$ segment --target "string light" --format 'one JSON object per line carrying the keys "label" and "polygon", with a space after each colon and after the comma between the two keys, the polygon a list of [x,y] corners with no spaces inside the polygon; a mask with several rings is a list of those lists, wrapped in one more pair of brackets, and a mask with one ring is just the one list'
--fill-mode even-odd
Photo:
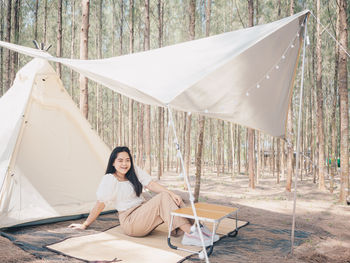
{"label": "string light", "polygon": [[[264,79],[269,80],[271,74],[274,69],[276,70],[280,69],[280,61],[286,59],[287,52],[295,47],[295,41],[300,37],[300,33],[299,33],[302,26],[303,28],[304,24],[303,22],[300,26],[300,27],[295,35],[295,36],[291,41],[289,45],[288,45],[286,49],[283,53],[279,61],[270,68],[266,73],[258,82],[255,87],[258,89],[262,88],[261,87],[261,83]],[[252,87],[248,89],[245,94],[247,97],[250,96],[250,92],[253,87]],[[207,113],[207,110],[205,110],[205,113]],[[307,35],[307,39],[308,41],[308,37]]]}

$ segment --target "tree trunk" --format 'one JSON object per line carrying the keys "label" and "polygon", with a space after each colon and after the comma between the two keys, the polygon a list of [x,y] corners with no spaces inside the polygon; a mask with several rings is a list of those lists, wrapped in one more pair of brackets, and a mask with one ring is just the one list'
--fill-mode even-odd
{"label": "tree trunk", "polygon": [[[346,204],[346,199],[349,194],[349,179],[349,116],[348,89],[347,82],[348,84],[347,69],[347,56],[345,52],[341,49],[339,53],[339,73],[338,77],[339,83],[339,91],[340,113],[340,158],[341,176],[340,195],[339,200],[342,204]],[[347,0],[339,0],[339,15],[340,19],[339,24],[339,40],[340,44],[344,47],[348,47],[347,15],[348,12],[347,7]]]}
{"label": "tree trunk", "polygon": [[237,125],[237,133],[236,131],[237,137],[237,174],[240,175],[241,171],[241,133],[239,125]]}
{"label": "tree trunk", "polygon": [[122,130],[123,124],[123,107],[122,98],[121,94],[118,94],[118,127],[118,145],[124,145],[123,138],[123,128]]}
{"label": "tree trunk", "polygon": [[[255,188],[255,177],[254,166],[255,160],[254,155],[255,157],[254,136],[254,130],[249,128],[248,129],[248,156],[249,161],[248,163],[249,183],[249,187],[253,189]],[[253,27],[254,25],[254,1],[252,0],[248,0],[248,9],[249,23],[249,27]]]}
{"label": "tree trunk", "polygon": [[[164,108],[160,107],[158,107],[158,117],[159,127],[158,125],[159,139],[158,160],[158,180],[160,179],[163,173],[164,167]],[[164,6],[164,3],[161,1],[163,0],[158,0],[157,6],[158,16],[158,48],[162,47],[163,29]]]}
{"label": "tree trunk", "polygon": [[272,137],[272,144],[271,159],[272,159],[271,162],[271,168],[272,176],[275,177],[275,138]]}
{"label": "tree trunk", "polygon": [[290,13],[289,11],[290,15],[292,15],[294,14],[294,0],[290,0],[290,11],[289,9]]}
{"label": "tree trunk", "polygon": [[138,161],[138,165],[142,168],[144,167],[143,162],[143,150],[144,152],[143,145],[144,145],[143,141],[144,117],[144,105],[143,105],[140,103],[138,103],[138,143],[137,148],[138,152],[137,157]]}
{"label": "tree trunk", "polygon": [[[82,0],[81,4],[82,10],[82,22],[80,38],[80,59],[88,59],[88,41],[89,19],[89,0]],[[87,120],[88,117],[88,82],[87,78],[82,75],[80,75],[80,109],[83,115]]]}
{"label": "tree trunk", "polygon": [[199,119],[199,132],[197,148],[196,163],[196,178],[194,194],[195,202],[198,202],[200,190],[200,185],[202,169],[202,158],[203,142],[204,134],[205,118],[204,116],[200,116]]}
{"label": "tree trunk", "polygon": [[[205,121],[205,117],[203,116],[199,116],[199,124],[198,122],[199,128],[198,126],[199,131],[197,147],[195,161],[196,170],[195,174],[196,178],[194,194],[195,202],[198,202],[199,198],[200,188],[202,169],[202,163],[203,141],[204,135]],[[210,27],[211,5],[211,0],[207,0],[209,1],[206,4],[206,17],[205,15],[206,21],[206,36],[209,36],[210,32]],[[194,32],[194,25],[192,29]],[[194,35],[193,33],[193,37],[194,39]]]}
{"label": "tree trunk", "polygon": [[[4,80],[5,84],[5,91],[7,91],[11,86],[11,53],[9,49],[6,49],[6,53],[5,62],[6,68]],[[12,5],[12,0],[8,0],[7,3],[7,14],[6,23],[7,27],[5,41],[7,42],[11,42],[11,25]]]}
{"label": "tree trunk", "polygon": [[257,147],[256,145],[257,149],[257,159],[256,176],[256,181],[258,185],[259,183],[259,181],[261,177],[261,146],[260,139],[261,135],[260,137],[260,132],[258,131],[256,135],[257,141],[256,139]]}
{"label": "tree trunk", "polygon": [[277,180],[277,184],[281,183],[280,182],[280,157],[281,153],[280,138],[278,138],[277,141],[277,153],[276,164]]}
{"label": "tree trunk", "polygon": [[[71,4],[72,21],[71,24],[71,59],[75,58],[74,57],[75,49],[75,2],[74,0]],[[70,94],[73,100],[74,100],[74,77],[75,73],[73,69],[71,69],[70,72]],[[46,2],[46,9],[47,7],[47,0],[45,0]],[[44,44],[46,43],[44,42],[43,42]],[[46,11],[47,13],[47,10]]]}
{"label": "tree trunk", "polygon": [[[0,96],[1,96],[5,93],[3,77],[4,71],[3,73],[4,65],[4,51],[2,47],[0,49]],[[5,7],[4,5],[4,1],[0,1],[0,40],[3,41],[4,39],[4,11]]]}
{"label": "tree trunk", "polygon": [[[20,2],[20,0],[15,0],[14,8],[14,27],[13,29],[14,43],[17,44],[19,43],[19,36],[20,34],[19,29],[20,31],[19,25],[19,21],[21,13]],[[16,52],[12,52],[12,56],[11,81],[11,86],[13,82],[14,81],[18,66],[18,53]]]}
{"label": "tree trunk", "polygon": [[[145,128],[145,153],[146,155],[145,168],[148,174],[151,174],[151,166],[152,168],[151,161],[151,134],[150,136],[151,130],[151,109],[150,105],[146,105],[145,122],[146,127]],[[144,37],[145,45],[145,50],[149,50],[150,48],[150,27],[149,8],[150,0],[145,0],[145,33]]]}
{"label": "tree trunk", "polygon": [[[130,28],[129,37],[129,47],[130,53],[134,53],[134,0],[130,0],[129,3],[129,30]],[[129,140],[128,142],[130,150],[133,151],[134,149],[134,142],[133,138],[134,134],[133,111],[133,106],[134,102],[133,99],[129,98],[128,113],[129,129],[128,134],[129,132]]]}
{"label": "tree trunk", "polygon": [[223,120],[221,123],[221,130],[222,134],[221,139],[222,141],[221,146],[222,144],[221,151],[221,173],[224,174],[225,172],[225,149],[224,151],[225,147],[225,130],[224,126],[225,124]]}
{"label": "tree trunk", "polygon": [[277,6],[278,12],[278,19],[282,18],[281,17],[281,0],[278,0]]}
{"label": "tree trunk", "polygon": [[[44,0],[44,15],[43,32],[43,42],[45,46],[47,43],[47,15],[48,13],[47,0]],[[73,1],[74,9],[75,7],[75,1]],[[73,17],[74,17],[75,12],[74,10]],[[37,20],[37,17],[36,18]]]}
{"label": "tree trunk", "polygon": [[[217,130],[217,176],[219,176],[220,175],[221,161],[222,160],[221,155],[221,149],[222,145],[221,143],[222,141],[220,129],[218,129]],[[221,120],[218,120],[217,123],[217,127],[219,128],[221,125]]]}
{"label": "tree trunk", "polygon": [[187,112],[185,122],[186,120],[186,132],[185,137],[186,135],[185,144],[185,166],[187,175],[189,175],[190,170],[191,154],[191,130],[192,116],[189,112],[188,114]]}
{"label": "tree trunk", "polygon": [[[331,128],[330,126],[331,132],[330,131],[331,137],[331,169],[330,176],[331,174],[330,183],[330,192],[333,193],[334,189],[334,180],[337,170],[337,158],[336,153],[337,143],[337,139],[336,116],[337,107],[338,89],[338,78],[339,56],[339,49],[338,45],[335,45],[335,49],[334,80],[334,86],[333,103],[331,117]],[[339,12],[339,6],[337,7],[337,11],[336,34],[336,38],[339,39],[339,25],[340,21]]]}
{"label": "tree trunk", "polygon": [[[62,0],[58,0],[58,12],[57,31],[57,43],[56,56],[58,57],[62,57]],[[62,72],[61,73],[62,66],[61,68],[61,63],[56,63],[56,70],[59,77],[61,78]]]}
{"label": "tree trunk", "polygon": [[249,187],[253,189],[255,188],[255,182],[254,163],[254,130],[250,129],[248,129],[248,143],[249,147],[248,152],[248,160],[249,166],[248,170],[249,176]]}
{"label": "tree trunk", "polygon": [[[186,173],[189,175],[189,171],[191,158],[191,131],[192,117],[191,113],[187,113],[186,124],[186,137],[185,142],[186,140],[185,147],[185,157],[184,155]],[[196,1],[194,0],[190,0],[190,6],[189,21],[190,19],[189,28],[189,39],[194,41],[195,37],[195,19]]]}
{"label": "tree trunk", "polygon": [[35,0],[35,4],[34,17],[34,40],[38,40],[38,14],[39,4],[39,0]]}
{"label": "tree trunk", "polygon": [[[317,33],[316,54],[317,65],[316,76],[317,101],[317,119],[318,141],[319,142],[318,149],[318,165],[319,183],[318,188],[325,191],[325,164],[324,166],[325,158],[325,154],[324,150],[325,146],[324,137],[324,127],[323,121],[324,117],[323,108],[323,102],[322,79],[322,56],[321,51],[322,47],[321,38],[321,30],[320,25],[321,24],[317,23],[316,28]],[[320,0],[317,0],[317,16],[320,20]]]}
{"label": "tree trunk", "polygon": [[[293,161],[294,155],[293,134],[293,98],[289,98],[291,99],[289,108],[288,112],[287,127],[287,137],[286,135],[287,141],[287,175],[286,190],[290,192],[291,192],[292,183],[293,171]],[[294,4],[293,0],[291,0],[290,3],[290,15],[294,15]]]}
{"label": "tree trunk", "polygon": [[128,105],[128,118],[129,138],[128,145],[130,149],[130,150],[134,151],[134,127],[133,129],[134,123],[134,119],[133,112],[134,102],[133,100],[129,98]]}
{"label": "tree trunk", "polygon": [[228,123],[227,128],[227,141],[228,145],[227,150],[228,168],[228,172],[231,172],[231,175],[234,175],[233,171],[234,149],[234,140],[232,137],[234,136],[232,127],[232,123]]}

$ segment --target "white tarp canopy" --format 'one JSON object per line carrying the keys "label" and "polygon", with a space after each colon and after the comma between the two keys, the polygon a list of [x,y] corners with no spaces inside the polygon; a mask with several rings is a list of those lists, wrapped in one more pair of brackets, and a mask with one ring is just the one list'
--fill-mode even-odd
{"label": "white tarp canopy", "polygon": [[272,23],[235,31],[139,53],[99,60],[86,60],[55,58],[45,52],[0,41],[0,45],[24,54],[62,63],[87,77],[128,97],[147,104],[162,106],[168,105],[175,109],[197,113],[212,117],[230,121],[265,132],[274,136],[284,136],[288,107],[291,100],[292,87],[298,60],[305,17],[310,12],[307,10]]}

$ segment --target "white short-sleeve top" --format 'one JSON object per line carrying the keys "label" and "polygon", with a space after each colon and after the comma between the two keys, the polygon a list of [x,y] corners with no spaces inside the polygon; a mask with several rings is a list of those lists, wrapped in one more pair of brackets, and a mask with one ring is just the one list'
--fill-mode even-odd
{"label": "white short-sleeve top", "polygon": [[[139,198],[136,194],[132,184],[128,181],[120,181],[112,174],[105,174],[102,179],[100,184],[96,192],[97,200],[106,204],[107,203],[112,202],[118,211],[123,211],[141,204],[145,199],[140,194]],[[144,187],[148,185],[152,180],[151,176],[147,173],[135,165],[135,172],[140,182]]]}

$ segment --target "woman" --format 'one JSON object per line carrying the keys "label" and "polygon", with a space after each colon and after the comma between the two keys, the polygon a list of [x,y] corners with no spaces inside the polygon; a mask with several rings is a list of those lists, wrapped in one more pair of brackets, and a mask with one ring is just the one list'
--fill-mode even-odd
{"label": "woman", "polygon": [[[184,206],[181,197],[151,179],[151,176],[133,164],[132,155],[127,147],[116,147],[111,153],[105,175],[102,179],[97,191],[97,201],[94,207],[83,224],[71,224],[69,227],[77,229],[85,229],[95,221],[104,208],[106,203],[112,202],[118,211],[120,224],[125,234],[138,237],[147,235],[159,225],[165,222],[170,226],[171,211]],[[182,245],[192,245],[201,246],[199,234],[194,225],[192,226],[188,219],[181,217],[174,217],[173,224],[172,233],[176,233],[180,229],[185,232],[182,241]],[[159,194],[146,202],[141,195],[143,187]],[[201,228],[206,246],[210,245],[212,232],[201,224]],[[214,241],[218,240],[218,236],[214,235]]]}

